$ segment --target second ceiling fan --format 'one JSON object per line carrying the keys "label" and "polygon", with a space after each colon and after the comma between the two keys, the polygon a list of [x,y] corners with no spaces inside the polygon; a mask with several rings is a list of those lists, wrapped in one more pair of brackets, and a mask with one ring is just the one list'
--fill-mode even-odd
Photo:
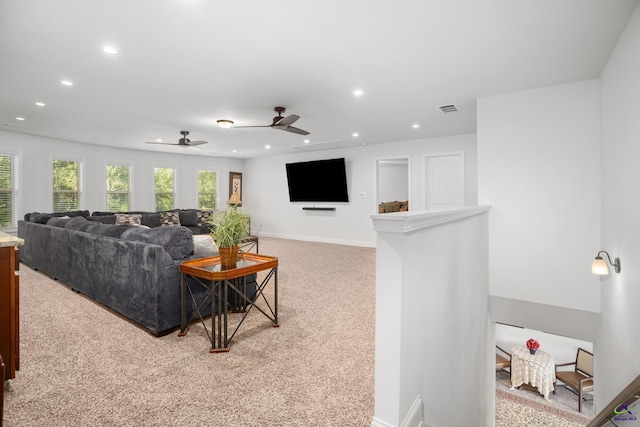
{"label": "second ceiling fan", "polygon": [[275,107],[274,109],[278,114],[278,116],[274,117],[271,125],[253,126],[235,126],[235,128],[246,128],[265,127],[269,127],[303,135],[307,135],[310,133],[306,131],[292,126],[290,125],[297,121],[300,117],[294,114],[283,117],[282,115],[285,111],[285,107]]}

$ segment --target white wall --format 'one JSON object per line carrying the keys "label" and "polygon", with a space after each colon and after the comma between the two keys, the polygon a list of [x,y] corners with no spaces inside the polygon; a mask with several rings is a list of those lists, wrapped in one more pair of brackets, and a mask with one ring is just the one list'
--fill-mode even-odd
{"label": "white wall", "polygon": [[600,312],[600,288],[597,278],[590,273],[590,265],[600,247],[600,169],[601,107],[599,81],[583,82],[482,98],[478,102],[478,196],[480,203],[492,205],[490,217],[490,294],[498,296],[595,312]]}
{"label": "white wall", "polygon": [[640,10],[636,9],[625,31],[619,40],[601,77],[603,105],[602,239],[600,248],[621,259],[621,273],[603,276],[599,284],[602,295],[602,319],[596,346],[595,368],[597,377],[595,389],[596,405],[602,408],[625,386],[640,373],[640,340],[637,333],[638,315],[638,305],[640,299],[640,220],[638,215],[640,208],[640,54]]}
{"label": "white wall", "polygon": [[593,353],[593,342],[569,338],[536,330],[525,328],[521,328],[500,324],[495,324],[495,343],[499,346],[510,353],[515,345],[525,345],[527,340],[531,338],[536,339],[540,344],[540,349],[553,355],[556,364],[571,362],[575,360],[578,348],[582,348]]}
{"label": "white wall", "polygon": [[377,180],[378,184],[377,194],[379,202],[407,201],[409,197],[409,174],[408,161],[404,162],[400,159],[397,160],[383,161],[378,162],[378,176]]}
{"label": "white wall", "polygon": [[495,358],[488,309],[488,206],[456,209],[373,215],[373,223],[378,234],[376,258],[375,412],[372,427],[406,426],[441,426],[494,425],[495,375],[492,368]]}
{"label": "white wall", "polygon": [[117,149],[32,136],[13,132],[0,131],[0,150],[18,154],[20,159],[18,180],[21,194],[20,219],[29,211],[52,212],[52,159],[56,157],[75,159],[83,163],[83,198],[81,208],[93,211],[106,211],[106,196],[105,167],[108,162],[122,162],[132,165],[133,206],[131,210],[155,211],[154,188],[154,166],[166,166],[176,168],[176,208],[195,208],[197,204],[197,169],[218,168],[218,194],[217,207],[224,209],[228,198],[228,171],[243,172],[243,160],[203,156],[196,156],[181,154],[159,153],[137,150]]}
{"label": "white wall", "polygon": [[[260,233],[267,236],[363,246],[375,246],[375,236],[368,216],[377,212],[376,197],[376,159],[402,157],[410,157],[410,209],[424,209],[424,155],[429,154],[456,151],[465,151],[467,205],[477,204],[476,163],[476,142],[474,134],[463,135],[347,148],[343,149],[316,151],[290,155],[245,160],[244,189],[246,202],[243,206],[251,211],[253,232],[262,225]],[[346,161],[349,198],[349,203],[319,203],[315,206],[329,206],[337,208],[332,212],[303,211],[302,206],[311,206],[311,203],[289,203],[285,163],[343,157]],[[367,197],[360,197],[360,193],[365,193]]]}

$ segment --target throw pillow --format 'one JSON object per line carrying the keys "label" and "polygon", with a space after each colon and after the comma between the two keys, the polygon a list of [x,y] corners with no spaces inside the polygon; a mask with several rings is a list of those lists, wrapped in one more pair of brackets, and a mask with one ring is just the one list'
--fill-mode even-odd
{"label": "throw pillow", "polygon": [[181,226],[180,220],[178,212],[160,212],[160,216],[161,226]]}
{"label": "throw pillow", "polygon": [[116,225],[127,224],[140,225],[141,223],[141,219],[142,215],[140,214],[115,214],[116,219],[115,222]]}
{"label": "throw pillow", "polygon": [[207,257],[217,255],[218,251],[213,238],[209,235],[203,234],[205,235],[193,235],[193,254],[198,257]]}
{"label": "throw pillow", "polygon": [[179,215],[179,219],[182,226],[191,227],[198,227],[198,218],[195,210],[178,210]]}
{"label": "throw pillow", "polygon": [[197,226],[205,226],[209,225],[208,223],[209,219],[213,213],[215,211],[211,210],[198,210],[196,211],[197,219]]}

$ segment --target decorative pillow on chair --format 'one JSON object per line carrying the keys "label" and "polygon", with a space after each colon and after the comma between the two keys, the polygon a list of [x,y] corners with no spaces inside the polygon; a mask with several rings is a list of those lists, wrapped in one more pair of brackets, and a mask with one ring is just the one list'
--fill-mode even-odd
{"label": "decorative pillow on chair", "polygon": [[140,225],[141,223],[141,219],[142,215],[140,214],[115,214],[116,219],[115,222],[116,225],[129,224],[136,225]]}
{"label": "decorative pillow on chair", "polygon": [[160,212],[160,216],[161,226],[181,226],[181,225],[178,212]]}

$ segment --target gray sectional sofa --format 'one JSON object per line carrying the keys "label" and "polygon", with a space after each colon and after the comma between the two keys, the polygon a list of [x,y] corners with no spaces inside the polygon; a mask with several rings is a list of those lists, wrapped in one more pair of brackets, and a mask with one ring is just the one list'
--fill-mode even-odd
{"label": "gray sectional sofa", "polygon": [[24,239],[25,243],[20,249],[21,262],[60,281],[140,325],[159,337],[174,330],[180,325],[180,282],[179,263],[193,257],[193,230],[183,226],[164,226],[149,228],[124,224],[103,224],[89,216],[87,211],[55,214],[28,213],[24,220],[18,221],[18,236]]}

